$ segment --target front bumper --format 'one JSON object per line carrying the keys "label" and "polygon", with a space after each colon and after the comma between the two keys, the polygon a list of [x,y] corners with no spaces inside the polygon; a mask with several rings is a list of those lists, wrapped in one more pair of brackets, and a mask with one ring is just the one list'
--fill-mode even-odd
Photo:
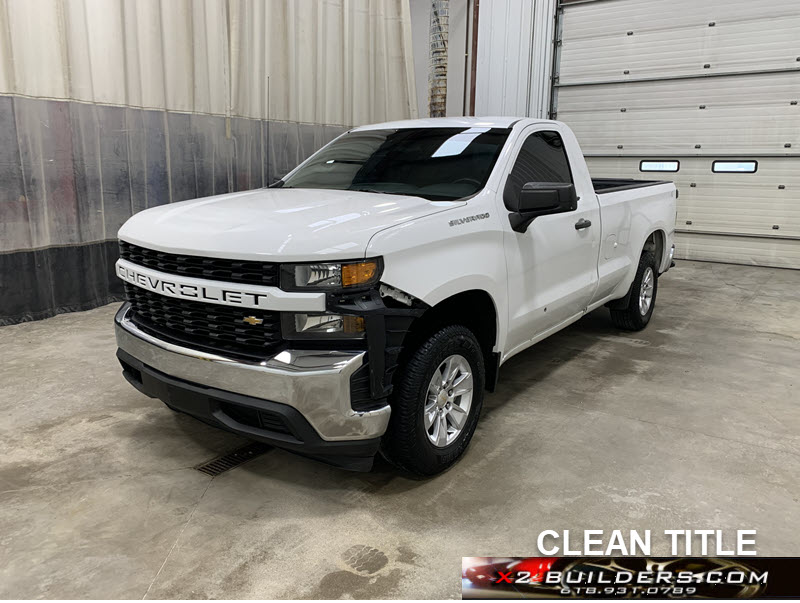
{"label": "front bumper", "polygon": [[[374,455],[389,421],[390,409],[388,405],[375,410],[355,412],[350,405],[350,377],[364,362],[365,351],[286,350],[260,362],[246,362],[190,349],[158,339],[140,330],[129,318],[130,305],[125,303],[115,317],[115,332],[125,376],[137,389],[150,396],[159,398],[169,406],[234,432],[312,456],[325,456],[327,461],[365,469],[361,460]],[[353,463],[339,462],[338,457],[353,459]],[[283,432],[273,427],[284,425]]]}

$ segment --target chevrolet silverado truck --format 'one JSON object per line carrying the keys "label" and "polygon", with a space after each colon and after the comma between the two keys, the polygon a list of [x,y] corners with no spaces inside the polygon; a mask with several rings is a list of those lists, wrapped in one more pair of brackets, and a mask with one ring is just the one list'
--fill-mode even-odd
{"label": "chevrolet silverado truck", "polygon": [[534,119],[458,117],[394,122],[354,128],[326,145],[282,179],[266,188],[165,205],[136,214],[119,229],[120,255],[115,272],[123,280],[127,298],[114,319],[119,357],[125,378],[143,394],[161,399],[171,408],[246,437],[355,470],[369,470],[378,451],[402,470],[427,477],[447,469],[464,453],[477,426],[485,391],[493,391],[503,362],[605,304],[617,329],[642,330],[654,312],[659,276],[672,265],[677,190],[671,182],[591,178],[575,135],[564,123]]}

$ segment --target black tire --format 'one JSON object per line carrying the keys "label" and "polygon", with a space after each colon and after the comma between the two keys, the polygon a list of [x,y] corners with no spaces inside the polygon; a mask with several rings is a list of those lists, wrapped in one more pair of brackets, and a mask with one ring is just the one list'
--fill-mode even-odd
{"label": "black tire", "polygon": [[[476,427],[483,400],[485,377],[484,361],[481,348],[473,333],[463,326],[455,325],[443,328],[428,339],[416,350],[402,371],[397,388],[392,397],[392,410],[388,429],[383,438],[381,452],[388,461],[405,471],[421,476],[431,476],[446,470],[458,460],[467,448]],[[460,434],[449,444],[443,447],[436,447],[430,440],[424,424],[424,410],[429,385],[434,373],[447,358],[456,354],[462,356],[469,365],[473,380],[472,400],[466,420]]]}
{"label": "black tire", "polygon": [[[650,321],[655,307],[658,287],[658,266],[654,253],[650,251],[644,251],[641,256],[636,274],[629,293],[629,300],[627,308],[610,310],[612,322],[617,328],[630,331],[636,331],[644,329]],[[646,312],[642,312],[640,308],[640,295],[643,280],[649,268],[652,272],[653,287],[652,299]]]}

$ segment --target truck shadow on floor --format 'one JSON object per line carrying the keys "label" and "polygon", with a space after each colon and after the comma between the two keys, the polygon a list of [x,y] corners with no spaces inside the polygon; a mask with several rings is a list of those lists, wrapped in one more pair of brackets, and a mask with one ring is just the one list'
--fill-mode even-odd
{"label": "truck shadow on floor", "polygon": [[638,333],[621,331],[612,324],[606,309],[601,308],[587,315],[575,323],[543,340],[508,360],[501,368],[496,392],[485,395],[482,418],[490,416],[521,395],[535,399],[540,394],[547,396],[555,387],[582,400],[590,399],[595,392],[615,376],[632,372],[641,373],[654,347],[647,331],[655,332],[656,325],[651,324],[649,329]]}

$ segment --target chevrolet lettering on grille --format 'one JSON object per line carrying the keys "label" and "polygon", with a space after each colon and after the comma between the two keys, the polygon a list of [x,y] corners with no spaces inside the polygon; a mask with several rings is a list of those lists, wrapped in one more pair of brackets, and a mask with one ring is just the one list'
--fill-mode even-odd
{"label": "chevrolet lettering on grille", "polygon": [[163,274],[152,270],[136,266],[124,260],[118,260],[116,267],[117,275],[123,280],[139,287],[170,297],[227,305],[239,306],[251,308],[267,308],[271,296],[262,287],[245,285],[238,287],[228,284]]}

